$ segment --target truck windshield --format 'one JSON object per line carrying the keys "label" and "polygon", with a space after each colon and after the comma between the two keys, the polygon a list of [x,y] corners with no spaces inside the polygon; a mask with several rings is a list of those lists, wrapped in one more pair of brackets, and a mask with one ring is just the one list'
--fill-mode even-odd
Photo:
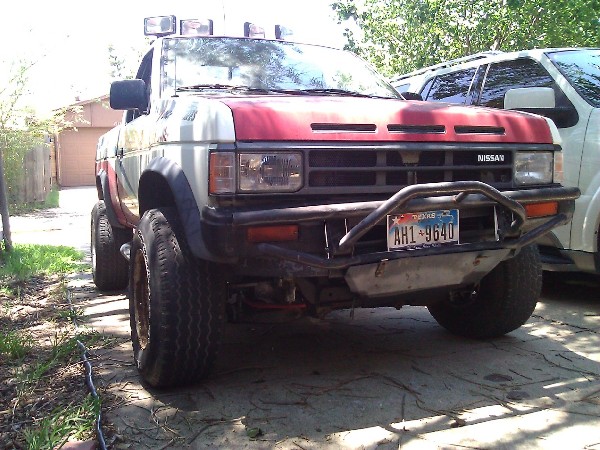
{"label": "truck windshield", "polygon": [[347,92],[380,97],[398,98],[397,92],[378,73],[362,60],[349,52],[325,47],[279,41],[259,40],[225,37],[177,37],[163,39],[163,60],[161,78],[161,89],[165,92],[174,92],[179,89],[191,90],[195,87],[215,86],[246,87],[252,89],[282,91],[320,90],[340,93]]}
{"label": "truck windshield", "polygon": [[576,50],[556,52],[551,52],[548,55],[553,62],[579,93],[588,103],[597,108],[600,107],[600,49],[587,49],[585,50]]}

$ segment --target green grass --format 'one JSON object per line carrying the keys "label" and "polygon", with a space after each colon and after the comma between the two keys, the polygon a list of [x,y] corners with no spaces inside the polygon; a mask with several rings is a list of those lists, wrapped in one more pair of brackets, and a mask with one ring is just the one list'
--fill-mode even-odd
{"label": "green grass", "polygon": [[[51,381],[57,368],[73,364],[80,359],[81,352],[77,344],[78,339],[88,347],[102,341],[103,337],[94,331],[87,331],[83,333],[74,333],[68,330],[54,334],[49,345],[45,343],[35,343],[27,328],[22,328],[25,324],[8,321],[14,329],[4,328],[0,329],[0,355],[6,360],[14,360],[9,365],[13,367],[16,386],[16,409],[20,397],[26,398],[31,397],[40,386],[52,385]],[[4,305],[0,309],[0,316],[10,316],[11,306],[18,303],[21,296],[19,290],[26,286],[25,282],[33,277],[58,276],[58,286],[54,294],[61,298],[67,295],[64,279],[65,275],[88,268],[82,262],[84,254],[68,246],[16,244],[11,252],[0,252],[0,291],[5,293]],[[68,439],[91,438],[94,434],[95,421],[100,408],[100,402],[89,394],[80,405],[68,404],[55,409],[52,413],[37,420],[30,426],[19,431],[28,449],[51,449],[60,448]],[[83,314],[81,310],[56,308],[50,318],[45,319],[50,322],[80,319]],[[57,305],[66,304],[59,301]]]}
{"label": "green grass", "polygon": [[25,333],[14,330],[0,330],[0,354],[6,355],[8,357],[13,360],[19,360],[29,353],[32,347],[31,342],[31,337]]}
{"label": "green grass", "polygon": [[68,308],[70,309],[61,310],[57,312],[57,320],[64,322],[76,322],[80,324],[86,320],[86,317],[83,310],[80,308]]}
{"label": "green grass", "polygon": [[50,416],[42,420],[35,426],[29,428],[24,431],[24,436],[30,450],[50,450],[61,447],[69,438],[76,439],[83,439],[92,434],[95,426],[95,420],[100,409],[100,402],[89,394],[81,405],[73,405],[69,407],[55,410]]}
{"label": "green grass", "polygon": [[2,253],[2,264],[0,267],[0,283],[11,280],[16,281],[24,281],[34,276],[47,275],[64,275],[82,270],[82,265],[83,253],[71,247],[63,246],[42,245],[32,244],[15,244],[12,251]]}
{"label": "green grass", "polygon": [[51,350],[46,358],[40,358],[32,365],[18,373],[18,377],[22,384],[21,390],[24,392],[30,387],[34,386],[41,378],[50,372],[53,368],[74,363],[80,358],[80,350],[77,343],[78,340],[88,347],[97,343],[102,340],[102,336],[93,331],[73,336],[55,334],[54,338],[51,343]]}
{"label": "green grass", "polygon": [[51,343],[51,351],[47,359],[40,359],[34,364],[26,370],[20,373],[19,377],[23,383],[24,387],[34,385],[43,376],[49,372],[52,368],[72,362],[76,360],[78,356],[77,352],[78,350],[76,337],[71,337],[55,334],[54,338]]}

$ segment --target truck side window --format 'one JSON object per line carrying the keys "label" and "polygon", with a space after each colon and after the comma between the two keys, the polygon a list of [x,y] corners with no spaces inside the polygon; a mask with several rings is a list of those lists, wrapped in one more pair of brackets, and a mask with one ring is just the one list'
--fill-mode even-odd
{"label": "truck side window", "polygon": [[[472,80],[476,72],[476,68],[472,68],[443,75],[437,76],[434,81],[429,91],[424,99],[430,101],[440,101],[458,104],[465,104],[468,95]],[[425,88],[422,93],[425,94]]]}
{"label": "truck side window", "polygon": [[536,87],[552,87],[556,90],[558,89],[553,80],[544,68],[535,61],[524,58],[493,64],[490,65],[483,85],[483,89],[479,101],[479,105],[484,106],[502,109],[504,104],[504,95],[508,90],[513,88]]}

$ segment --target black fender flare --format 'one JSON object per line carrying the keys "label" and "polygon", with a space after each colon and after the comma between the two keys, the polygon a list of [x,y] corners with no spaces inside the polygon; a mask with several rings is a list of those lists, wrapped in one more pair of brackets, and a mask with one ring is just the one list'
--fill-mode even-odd
{"label": "black fender flare", "polygon": [[[210,252],[205,243],[202,230],[201,215],[194,195],[187,178],[181,167],[171,160],[163,157],[157,157],[150,162],[141,175],[138,193],[140,218],[148,209],[163,206],[175,206],[183,227],[188,246],[196,258],[217,262],[227,262],[228,260],[217,256]],[[156,192],[160,190],[149,186],[158,178],[162,179],[167,185],[170,193]],[[147,190],[152,190],[155,195],[142,195]]]}
{"label": "black fender flare", "polygon": [[112,227],[119,228],[127,228],[119,222],[118,217],[114,209],[114,205],[112,203],[109,185],[108,175],[105,170],[101,170],[98,175],[100,182],[102,193],[102,195],[106,209],[106,214],[109,221]]}

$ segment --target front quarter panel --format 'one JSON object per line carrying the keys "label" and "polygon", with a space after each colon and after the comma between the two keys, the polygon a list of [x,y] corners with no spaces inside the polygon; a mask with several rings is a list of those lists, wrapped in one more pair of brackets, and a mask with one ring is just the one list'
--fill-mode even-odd
{"label": "front quarter panel", "polygon": [[[207,203],[208,149],[211,144],[224,143],[231,143],[235,141],[235,135],[231,110],[224,104],[216,100],[201,98],[184,97],[160,101],[150,114],[142,116],[126,125],[121,143],[123,155],[120,159],[119,168],[120,193],[127,210],[138,222],[140,215],[139,180],[150,163],[156,158],[167,158],[182,168],[193,190],[199,209]],[[153,204],[150,200],[145,204]]]}
{"label": "front quarter panel", "polygon": [[581,196],[576,202],[575,214],[573,218],[572,249],[595,253],[598,249],[598,231],[600,223],[600,110],[594,109],[588,123],[584,142],[579,186],[582,192]]}

